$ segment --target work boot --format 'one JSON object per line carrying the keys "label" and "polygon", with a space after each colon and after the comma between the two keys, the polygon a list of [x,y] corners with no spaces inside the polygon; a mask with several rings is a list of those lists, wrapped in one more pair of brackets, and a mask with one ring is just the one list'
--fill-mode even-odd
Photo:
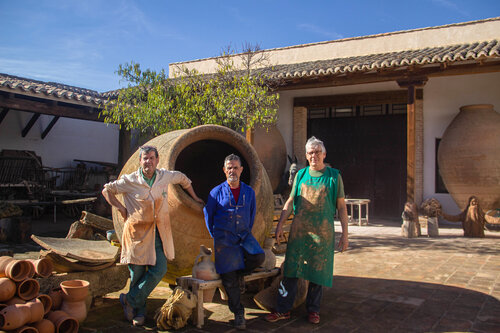
{"label": "work boot", "polygon": [[245,314],[235,314],[234,325],[235,328],[239,330],[245,330],[246,328],[246,321],[244,315]]}

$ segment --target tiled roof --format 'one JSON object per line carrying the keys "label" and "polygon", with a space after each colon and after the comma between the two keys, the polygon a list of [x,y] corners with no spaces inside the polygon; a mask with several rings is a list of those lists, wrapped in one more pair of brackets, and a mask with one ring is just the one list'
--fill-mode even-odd
{"label": "tiled roof", "polygon": [[24,93],[40,94],[41,99],[46,96],[57,98],[69,103],[73,102],[83,102],[97,105],[101,104],[106,97],[102,94],[96,91],[62,84],[60,83],[39,81],[0,73],[0,90],[6,90],[4,88],[9,88]]}
{"label": "tiled roof", "polygon": [[319,76],[334,75],[357,72],[366,72],[381,69],[393,69],[404,66],[449,63],[461,61],[485,59],[488,58],[496,58],[500,61],[500,44],[498,40],[480,42],[446,46],[403,51],[352,57],[306,62],[294,64],[279,65],[263,70],[273,79],[300,78]]}
{"label": "tiled roof", "polygon": [[[367,72],[380,69],[393,69],[410,65],[419,65],[449,63],[472,60],[489,59],[500,60],[500,42],[496,40],[454,45],[369,55],[299,63],[293,64],[279,65],[262,69],[271,79],[303,78],[319,76],[336,75],[357,72]],[[44,82],[0,73],[0,90],[7,88],[27,93],[40,94],[61,99],[66,102],[83,102],[98,105],[102,103],[108,98],[116,97],[119,90],[100,93],[96,91],[52,82]]]}

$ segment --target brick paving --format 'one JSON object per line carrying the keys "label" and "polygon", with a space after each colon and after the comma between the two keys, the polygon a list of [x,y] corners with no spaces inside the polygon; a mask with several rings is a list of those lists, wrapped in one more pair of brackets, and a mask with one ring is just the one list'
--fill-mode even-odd
{"label": "brick paving", "polygon": [[[410,239],[401,238],[399,222],[370,220],[370,226],[349,226],[350,246],[348,252],[335,254],[335,274],[333,288],[325,288],[321,311],[321,322],[317,325],[309,324],[306,319],[306,312],[304,304],[293,311],[291,320],[268,323],[263,318],[266,312],[256,306],[250,293],[244,295],[244,304],[246,308],[247,332],[302,332],[306,331],[323,332],[500,332],[500,233],[486,232],[486,239],[464,238],[462,229],[456,225],[440,226],[440,236],[435,238],[422,237]],[[161,306],[170,293],[168,285],[161,283],[148,300],[148,316],[144,327],[134,328],[124,321],[122,311],[117,299],[119,293],[109,294],[92,309],[79,332],[132,332],[155,331],[154,310]],[[205,305],[205,324],[201,330],[190,324],[179,331],[184,332],[234,332],[232,325],[232,314],[228,311],[226,303],[217,296],[213,302]]]}

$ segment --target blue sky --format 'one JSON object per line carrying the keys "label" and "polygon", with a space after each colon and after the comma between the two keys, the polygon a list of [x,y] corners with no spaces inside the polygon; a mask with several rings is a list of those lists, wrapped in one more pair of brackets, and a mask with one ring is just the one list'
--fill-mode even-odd
{"label": "blue sky", "polygon": [[245,43],[259,44],[264,49],[330,40],[463,22],[500,16],[500,0],[424,0],[416,1],[402,0],[340,1],[292,0],[214,1],[121,0],[0,0],[0,72],[45,81],[53,81],[104,92],[122,87],[115,72],[120,64],[132,61],[140,63],[143,68],[168,69],[168,63],[218,56],[228,44],[238,49]]}

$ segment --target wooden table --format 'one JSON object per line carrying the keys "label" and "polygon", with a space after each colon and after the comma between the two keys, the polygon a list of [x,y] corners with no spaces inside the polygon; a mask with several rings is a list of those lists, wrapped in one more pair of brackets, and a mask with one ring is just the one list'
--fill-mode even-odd
{"label": "wooden table", "polygon": [[[370,199],[359,199],[351,198],[349,199],[345,199],[346,204],[348,211],[349,223],[353,223],[352,222],[354,219],[354,206],[358,206],[358,219],[357,223],[359,226],[363,225],[363,221],[365,221],[364,225],[368,225],[369,221],[369,207]],[[362,213],[362,209],[363,205],[365,208],[365,216],[363,217]]]}

